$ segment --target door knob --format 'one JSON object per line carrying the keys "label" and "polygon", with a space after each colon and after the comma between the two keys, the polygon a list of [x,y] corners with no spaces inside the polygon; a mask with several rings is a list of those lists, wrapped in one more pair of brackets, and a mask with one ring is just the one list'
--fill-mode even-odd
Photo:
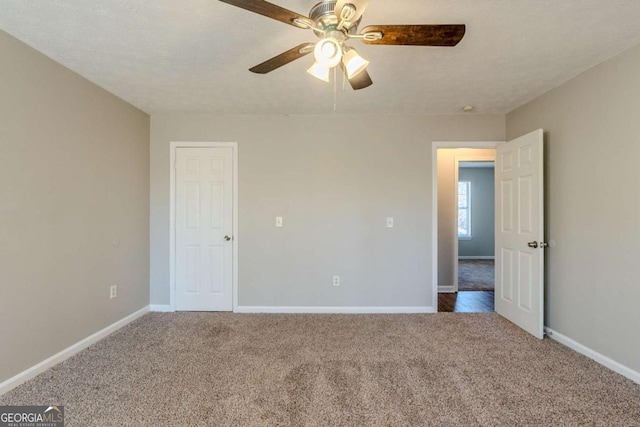
{"label": "door knob", "polygon": [[539,245],[537,241],[531,241],[533,242],[528,242],[528,247],[533,248],[535,248],[534,249],[539,247],[542,249],[549,247],[549,244],[545,242],[540,242]]}
{"label": "door knob", "polygon": [[232,236],[226,235],[225,234],[224,239],[225,241],[229,241],[232,240]]}

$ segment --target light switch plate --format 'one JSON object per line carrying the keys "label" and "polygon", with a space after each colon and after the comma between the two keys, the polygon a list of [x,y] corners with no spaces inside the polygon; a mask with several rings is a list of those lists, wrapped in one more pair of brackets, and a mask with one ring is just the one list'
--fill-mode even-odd
{"label": "light switch plate", "polygon": [[394,226],[394,218],[392,217],[388,217],[386,220],[386,227],[389,228],[393,228]]}
{"label": "light switch plate", "polygon": [[283,227],[283,217],[276,217],[275,220],[275,226],[278,227]]}

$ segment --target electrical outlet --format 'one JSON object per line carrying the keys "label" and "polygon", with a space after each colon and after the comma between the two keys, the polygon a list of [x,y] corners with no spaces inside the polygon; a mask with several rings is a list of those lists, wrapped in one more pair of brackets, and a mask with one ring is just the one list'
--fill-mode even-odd
{"label": "electrical outlet", "polygon": [[340,276],[333,276],[333,286],[337,287],[340,286]]}
{"label": "electrical outlet", "polygon": [[110,288],[110,299],[113,299],[117,297],[117,285],[112,285]]}

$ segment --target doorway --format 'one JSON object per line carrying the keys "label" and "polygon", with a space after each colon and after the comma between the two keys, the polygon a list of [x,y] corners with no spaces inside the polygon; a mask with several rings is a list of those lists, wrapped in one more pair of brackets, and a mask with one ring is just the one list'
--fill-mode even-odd
{"label": "doorway", "polygon": [[[440,235],[457,236],[457,226],[445,227],[451,222],[445,208],[453,206],[453,202],[439,206],[450,192],[446,185],[441,192],[438,186],[447,184],[446,180],[439,179],[439,175],[446,172],[446,168],[440,166],[440,149],[451,148],[460,150],[451,150],[454,157],[465,149],[476,148],[494,148],[495,164],[495,271],[495,312],[537,338],[542,339],[544,335],[544,250],[549,245],[544,240],[544,129],[538,129],[518,138],[502,143],[434,142],[432,149],[433,187],[433,205],[435,213],[433,217],[433,280],[432,285],[434,302],[438,300],[438,291],[442,282],[441,272],[451,273],[440,266],[441,261],[446,266],[447,257],[442,257],[440,252],[452,245],[437,245],[448,241]],[[445,285],[452,291],[457,290],[457,284]]]}
{"label": "doorway", "polygon": [[[453,292],[494,292],[495,270],[494,266],[495,250],[495,179],[494,169],[495,159],[495,149],[467,149],[453,151],[454,184],[453,189],[454,193],[452,210],[454,227],[452,259],[454,275]],[[451,153],[442,153],[444,157],[443,167],[447,167],[450,162],[447,158]],[[493,302],[493,294],[486,294],[484,300]],[[448,209],[443,206],[442,213],[448,215]],[[446,174],[442,174],[438,177],[446,180]],[[480,294],[472,294],[468,297],[479,297]],[[482,306],[477,309],[483,311],[488,307]]]}
{"label": "doorway", "polygon": [[434,277],[438,286],[437,292],[438,311],[457,312],[494,312],[494,226],[495,222],[494,203],[494,176],[495,147],[500,143],[494,142],[472,143],[468,142],[452,143],[434,143],[434,154],[436,166],[434,190],[437,194],[433,203],[438,207],[435,217],[436,244],[438,261],[433,265],[437,272]]}
{"label": "doorway", "polygon": [[[494,312],[495,275],[495,177],[493,160],[479,160],[472,153],[473,160],[456,161],[458,174],[457,185],[457,212],[453,212],[457,217],[458,237],[458,249],[452,262],[457,263],[457,280],[455,284],[457,291],[456,299],[452,311],[477,312]],[[445,295],[440,295],[440,299],[446,299]],[[450,308],[442,306],[443,310]]]}

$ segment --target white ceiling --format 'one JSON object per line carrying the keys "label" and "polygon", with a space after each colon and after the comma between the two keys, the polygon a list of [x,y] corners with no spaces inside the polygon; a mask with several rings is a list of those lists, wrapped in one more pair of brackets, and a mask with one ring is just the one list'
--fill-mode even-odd
{"label": "white ceiling", "polygon": [[[249,68],[298,44],[315,40],[314,34],[214,0],[0,0],[0,28],[150,114],[177,112],[186,113],[253,114],[333,114],[334,86],[315,79],[305,72],[313,58],[308,56],[266,75],[250,74]],[[368,70],[374,82],[373,86],[359,91],[343,90],[342,78],[338,79],[336,95],[338,113],[427,114],[456,114],[465,105],[475,105],[475,113],[506,113],[591,67],[640,42],[640,0],[372,0],[363,18],[361,28],[373,24],[467,24],[467,32],[460,44],[453,48],[363,45],[355,40],[359,53],[371,61]],[[306,15],[315,0],[275,0],[278,5]]]}

